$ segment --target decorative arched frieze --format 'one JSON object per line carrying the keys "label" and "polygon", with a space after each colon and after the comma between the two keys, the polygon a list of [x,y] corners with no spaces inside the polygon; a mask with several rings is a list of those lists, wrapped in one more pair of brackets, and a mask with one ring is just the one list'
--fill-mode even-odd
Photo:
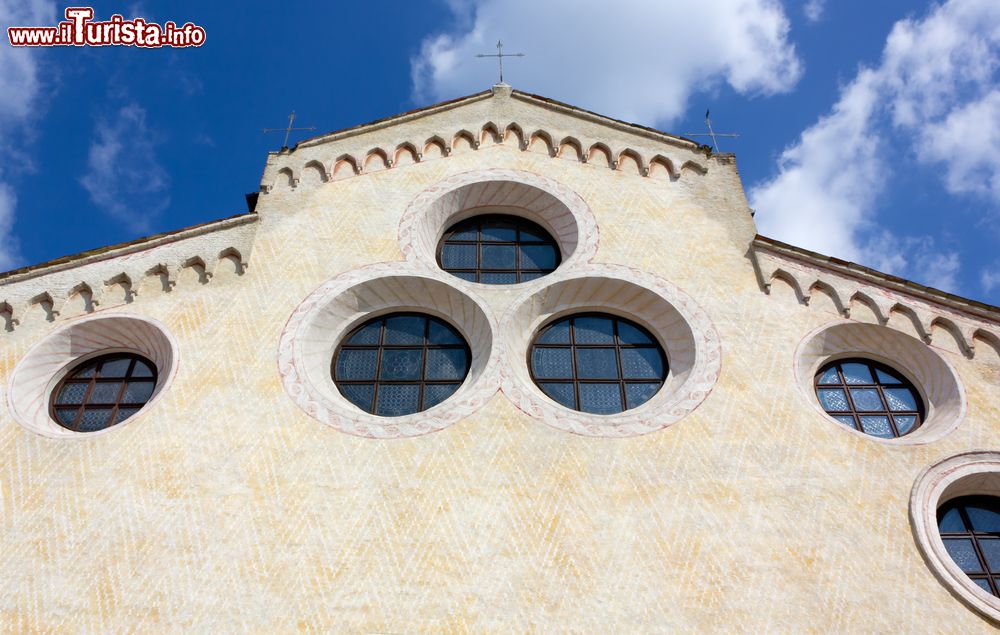
{"label": "decorative arched frieze", "polygon": [[408,142],[404,142],[398,145],[393,156],[393,167],[399,167],[416,163],[420,161],[420,155],[414,146]]}
{"label": "decorative arched frieze", "polygon": [[423,155],[425,160],[430,159],[440,158],[448,156],[449,148],[445,141],[440,136],[434,136],[427,139],[424,145]]}
{"label": "decorative arched frieze", "polygon": [[543,130],[535,130],[530,136],[527,150],[554,157],[556,153],[554,144],[550,135]]}
{"label": "decorative arched frieze", "polygon": [[586,158],[583,152],[581,142],[577,139],[573,137],[564,137],[560,143],[557,155],[560,158],[581,162],[585,162]]}
{"label": "decorative arched frieze", "polygon": [[597,165],[614,169],[616,168],[616,162],[612,159],[613,155],[609,147],[605,144],[599,142],[591,145],[587,155],[587,162],[592,165]]}
{"label": "decorative arched frieze", "polygon": [[496,124],[492,122],[488,122],[482,126],[480,133],[480,146],[495,145],[502,143],[502,137]]}
{"label": "decorative arched frieze", "polygon": [[648,176],[648,168],[644,165],[642,157],[635,151],[631,149],[625,149],[620,152],[616,161],[616,169],[619,171]]}
{"label": "decorative arched frieze", "polygon": [[750,250],[762,291],[772,295],[772,280],[779,279],[788,284],[800,304],[816,305],[809,299],[820,288],[838,313],[855,321],[883,325],[916,338],[925,343],[976,360],[976,341],[1000,341],[1000,311],[931,289],[927,289],[859,266],[830,259],[758,236]]}
{"label": "decorative arched frieze", "polygon": [[517,123],[511,123],[505,128],[504,132],[503,143],[514,145],[517,149],[522,150],[526,148],[526,140],[524,132]]}
{"label": "decorative arched frieze", "polygon": [[476,150],[478,147],[478,143],[474,135],[467,130],[462,129],[454,134],[451,146],[452,149],[450,154],[459,154],[468,151]]}
{"label": "decorative arched frieze", "polygon": [[650,161],[648,175],[652,177],[659,177],[666,178],[672,181],[677,180],[680,176],[673,163],[669,158],[657,153]]}
{"label": "decorative arched frieze", "polygon": [[363,172],[368,173],[387,169],[391,166],[391,162],[385,150],[376,147],[368,151],[365,156],[362,166]]}

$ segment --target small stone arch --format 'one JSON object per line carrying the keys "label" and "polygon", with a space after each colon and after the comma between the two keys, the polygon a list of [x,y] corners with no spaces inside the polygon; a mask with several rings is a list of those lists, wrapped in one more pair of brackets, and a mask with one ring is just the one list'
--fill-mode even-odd
{"label": "small stone arch", "polygon": [[481,147],[485,145],[494,145],[502,143],[502,138],[498,128],[494,122],[487,122],[481,129],[479,142]]}
{"label": "small stone arch", "polygon": [[360,167],[355,157],[349,154],[341,154],[334,162],[331,178],[331,180],[337,180],[349,177],[360,173]]}
{"label": "small stone arch", "polygon": [[205,262],[200,256],[195,256],[188,259],[182,264],[179,276],[182,282],[189,279],[200,284],[206,284],[211,276],[211,274],[208,270]]}
{"label": "small stone arch", "polygon": [[527,149],[528,151],[546,154],[549,157],[555,156],[555,148],[551,136],[543,130],[536,130],[531,134]]}
{"label": "small stone arch", "polygon": [[282,188],[286,188],[290,189],[295,187],[298,181],[295,177],[292,169],[288,167],[283,167],[277,171],[276,186]]}
{"label": "small stone arch", "polygon": [[246,270],[246,265],[240,252],[235,247],[230,247],[220,251],[213,277],[232,275],[242,276]]}
{"label": "small stone arch", "polygon": [[428,138],[424,145],[423,158],[425,160],[444,157],[448,155],[448,147],[445,141],[440,136],[435,136]]}
{"label": "small stone arch", "polygon": [[[977,361],[981,359],[987,363],[1000,365],[1000,337],[981,328],[974,331],[972,338],[973,343],[975,346]],[[2,315],[2,310],[0,310],[0,315]]]}
{"label": "small stone arch", "polygon": [[847,313],[845,306],[836,290],[831,286],[823,281],[817,280],[811,284],[808,290],[810,298],[810,305],[821,310],[829,311],[841,316]]}
{"label": "small stone arch", "polygon": [[902,304],[896,303],[889,310],[886,324],[890,327],[910,335],[926,343],[930,342],[930,335],[925,330],[916,312]]}
{"label": "small stone arch", "polygon": [[363,167],[363,171],[367,173],[384,170],[391,166],[391,161],[384,150],[380,148],[372,148],[365,156]]}
{"label": "small stone arch", "polygon": [[403,142],[397,146],[394,154],[393,163],[394,168],[403,165],[415,164],[420,161],[420,156],[414,145],[408,142]]}
{"label": "small stone arch", "polygon": [[795,300],[798,304],[807,304],[807,300],[802,288],[795,276],[788,272],[781,269],[777,269],[771,274],[768,285],[769,289],[769,294],[773,295],[774,282],[779,281],[791,289],[793,293]]}
{"label": "small stone arch", "polygon": [[564,137],[560,143],[558,151],[556,156],[560,158],[582,162],[586,160],[582,149],[582,145],[579,140],[573,137]]}
{"label": "small stone arch", "polygon": [[702,176],[707,173],[707,168],[693,161],[687,160],[681,167],[681,172],[688,170]]}
{"label": "small stone arch", "polygon": [[127,273],[123,272],[105,281],[105,289],[103,297],[107,298],[111,292],[117,288],[121,294],[121,301],[125,303],[131,303],[136,295],[131,277]]}
{"label": "small stone arch", "polygon": [[525,147],[525,136],[521,127],[516,123],[512,122],[505,128],[503,140],[503,144],[511,144],[513,141],[518,149],[523,150]]}
{"label": "small stone arch", "polygon": [[632,149],[624,149],[618,156],[616,169],[622,172],[631,172],[643,176],[648,175],[648,171],[641,156],[638,152]]}
{"label": "small stone arch", "polygon": [[665,178],[674,181],[680,177],[671,159],[660,154],[656,154],[650,161],[648,175],[655,178]]}
{"label": "small stone arch", "polygon": [[943,317],[936,317],[931,322],[931,344],[935,346],[970,358],[972,357],[971,342],[967,343],[959,328],[955,323],[948,319]]}
{"label": "small stone arch", "polygon": [[4,301],[0,303],[0,318],[4,322],[3,327],[5,331],[12,332],[19,323],[19,320],[14,317],[14,311],[12,306],[8,302]]}
{"label": "small stone arch", "polygon": [[302,183],[309,185],[317,185],[329,181],[329,175],[325,166],[319,160],[311,160],[304,165],[302,172]]}
{"label": "small stone arch", "polygon": [[614,169],[615,165],[612,159],[613,155],[609,147],[602,143],[598,142],[591,145],[587,155],[587,162],[593,164]]}
{"label": "small stone arch", "polygon": [[883,315],[877,303],[867,295],[859,291],[855,293],[851,296],[849,305],[850,317],[857,321],[881,325],[885,323],[886,319]]}
{"label": "small stone arch", "polygon": [[94,312],[96,303],[93,297],[93,291],[89,284],[83,282],[73,287],[70,291],[67,299],[61,312],[64,315],[76,315]]}
{"label": "small stone arch", "polygon": [[475,150],[478,146],[478,145],[473,134],[467,130],[459,130],[453,137],[452,144],[452,154],[457,154],[468,151]]}

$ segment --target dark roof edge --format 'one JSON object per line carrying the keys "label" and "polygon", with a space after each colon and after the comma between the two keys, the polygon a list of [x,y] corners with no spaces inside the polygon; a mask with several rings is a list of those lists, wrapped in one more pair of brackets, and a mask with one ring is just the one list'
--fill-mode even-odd
{"label": "dark roof edge", "polygon": [[708,147],[695,141],[650,127],[617,119],[549,98],[514,89],[511,95],[526,101],[538,101],[544,106],[581,115],[594,121],[632,132],[638,132],[656,140],[668,142],[695,151],[699,151]]}
{"label": "dark roof edge", "polygon": [[322,134],[301,141],[288,151],[269,152],[273,155],[282,154],[291,154],[300,147],[310,147],[324,142],[338,140],[405,121],[439,111],[451,109],[463,104],[480,100],[493,95],[491,90],[486,90],[481,92],[448,100],[368,122]]}
{"label": "dark roof edge", "polygon": [[256,213],[250,212],[145,237],[134,240],[98,248],[64,256],[41,263],[0,273],[0,286],[29,279],[91,263],[109,259],[123,255],[240,225],[257,221],[259,217]]}
{"label": "dark roof edge", "polygon": [[871,282],[913,295],[925,301],[955,310],[961,310],[990,321],[1000,323],[1000,307],[981,302],[930,287],[855,263],[828,256],[757,234],[753,241],[755,247],[762,247],[793,259],[832,270],[846,276]]}

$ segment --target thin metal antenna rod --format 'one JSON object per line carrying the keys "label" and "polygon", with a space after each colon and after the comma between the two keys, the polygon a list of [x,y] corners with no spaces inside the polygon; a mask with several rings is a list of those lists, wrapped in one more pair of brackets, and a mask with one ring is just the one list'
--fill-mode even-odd
{"label": "thin metal antenna rod", "polygon": [[498,54],[477,54],[476,57],[481,58],[494,57],[498,58],[499,64],[499,83],[504,84],[503,75],[503,63],[502,61],[504,57],[523,57],[526,55],[522,53],[512,53],[504,54],[502,41],[498,40],[496,47],[498,50]]}
{"label": "thin metal antenna rod", "polygon": [[315,126],[309,127],[293,127],[293,123],[296,115],[293,110],[289,116],[288,126],[284,128],[265,128],[261,130],[265,133],[285,131],[285,135],[282,149],[287,149],[290,132],[294,130],[316,130]]}
{"label": "thin metal antenna rod", "polygon": [[710,117],[710,111],[706,109],[705,120],[708,131],[708,133],[687,133],[687,136],[692,137],[703,137],[707,136],[712,139],[714,151],[721,152],[717,141],[717,137],[739,138],[739,135],[735,133],[715,133],[712,124]]}

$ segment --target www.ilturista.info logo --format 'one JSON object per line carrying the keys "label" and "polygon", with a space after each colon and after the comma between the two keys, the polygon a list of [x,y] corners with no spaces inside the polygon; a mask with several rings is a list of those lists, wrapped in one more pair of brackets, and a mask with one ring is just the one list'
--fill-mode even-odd
{"label": "www.ilturista.info logo", "polygon": [[107,21],[93,21],[94,11],[92,7],[66,7],[65,12],[66,20],[53,27],[29,26],[7,27],[10,44],[17,47],[60,46],[135,46],[147,48],[200,46],[206,41],[205,29],[189,22],[180,27],[170,20],[162,25],[147,22],[141,18],[127,20],[117,13]]}

